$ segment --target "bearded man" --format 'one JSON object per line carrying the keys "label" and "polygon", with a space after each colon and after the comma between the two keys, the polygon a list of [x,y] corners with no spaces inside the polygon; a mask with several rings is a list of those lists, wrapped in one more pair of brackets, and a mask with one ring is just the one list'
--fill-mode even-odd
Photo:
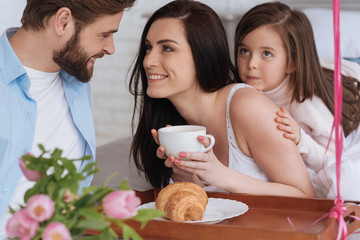
{"label": "bearded man", "polygon": [[[46,0],[28,0],[21,21],[23,27],[7,29],[0,38],[0,239],[4,239],[4,228],[7,219],[10,215],[7,211],[9,205],[15,208],[22,203],[24,194],[34,183],[30,182],[24,178],[18,164],[19,158],[24,154],[31,151],[36,157],[39,153],[38,144],[43,144],[48,151],[57,148],[63,149],[63,156],[73,159],[89,155],[95,156],[95,135],[90,102],[90,87],[88,83],[92,76],[94,64],[97,59],[114,53],[113,35],[118,29],[124,10],[132,6],[135,0],[64,0],[60,1]],[[92,179],[89,177],[82,183],[82,187],[89,185]],[[85,164],[79,162],[78,169],[82,170]]]}

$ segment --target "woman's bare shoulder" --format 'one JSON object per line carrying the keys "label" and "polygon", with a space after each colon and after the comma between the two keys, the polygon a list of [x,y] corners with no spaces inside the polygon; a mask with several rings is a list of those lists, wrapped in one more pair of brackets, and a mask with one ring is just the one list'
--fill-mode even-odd
{"label": "woman's bare shoulder", "polygon": [[230,104],[230,113],[231,115],[235,114],[236,115],[240,114],[242,116],[238,116],[246,118],[250,114],[256,116],[266,116],[271,114],[271,116],[279,110],[279,107],[269,98],[261,92],[253,88],[249,87],[239,89],[235,92]]}

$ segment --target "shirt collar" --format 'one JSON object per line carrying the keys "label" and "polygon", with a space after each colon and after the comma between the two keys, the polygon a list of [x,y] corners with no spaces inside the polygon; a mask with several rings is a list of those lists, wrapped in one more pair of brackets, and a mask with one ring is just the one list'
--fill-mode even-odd
{"label": "shirt collar", "polygon": [[[22,75],[26,73],[26,71],[18,58],[9,42],[9,38],[10,38],[17,32],[19,28],[9,28],[1,35],[0,40],[0,49],[3,49],[0,52],[0,66],[6,66],[0,71],[2,71],[5,84],[8,84]],[[62,70],[61,69],[60,74],[61,78],[63,79],[64,87],[68,87],[71,88],[74,94],[78,93],[84,84],[76,79],[74,76]]]}
{"label": "shirt collar", "polygon": [[271,99],[279,106],[285,106],[289,104],[290,104],[291,101],[292,91],[290,91],[290,76],[287,76],[279,86],[272,90],[266,91],[263,93],[266,95]]}
{"label": "shirt collar", "polygon": [[26,73],[26,72],[17,56],[16,55],[14,51],[9,42],[9,38],[15,34],[19,28],[9,28],[1,35],[0,40],[0,49],[3,51],[0,51],[0,66],[6,66],[0,71],[2,72],[5,83],[6,84],[8,84],[19,77],[20,76]]}

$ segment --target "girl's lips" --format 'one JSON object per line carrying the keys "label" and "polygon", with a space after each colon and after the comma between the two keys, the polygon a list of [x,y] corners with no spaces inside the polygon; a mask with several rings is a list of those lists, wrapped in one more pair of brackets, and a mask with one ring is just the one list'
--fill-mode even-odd
{"label": "girl's lips", "polygon": [[246,79],[251,81],[256,80],[260,79],[259,78],[254,76],[247,76]]}

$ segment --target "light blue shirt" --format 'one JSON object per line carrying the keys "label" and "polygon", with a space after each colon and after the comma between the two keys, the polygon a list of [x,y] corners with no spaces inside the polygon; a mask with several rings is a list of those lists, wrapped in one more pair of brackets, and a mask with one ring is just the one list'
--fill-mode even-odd
{"label": "light blue shirt", "polygon": [[[30,86],[30,80],[26,72],[7,39],[11,37],[10,32],[13,34],[14,29],[9,29],[0,36],[0,217],[8,208],[8,204],[17,185],[22,174],[18,163],[20,156],[32,150],[37,113],[36,102],[29,97],[28,93]],[[90,97],[90,85],[79,81],[73,76],[64,71],[60,71],[60,75],[62,79],[66,99],[75,125],[86,141],[85,154],[95,156],[95,134],[92,115]],[[90,185],[93,176],[89,176],[82,184],[81,187]],[[80,170],[86,165],[82,163]],[[91,161],[95,161],[94,156]]]}

